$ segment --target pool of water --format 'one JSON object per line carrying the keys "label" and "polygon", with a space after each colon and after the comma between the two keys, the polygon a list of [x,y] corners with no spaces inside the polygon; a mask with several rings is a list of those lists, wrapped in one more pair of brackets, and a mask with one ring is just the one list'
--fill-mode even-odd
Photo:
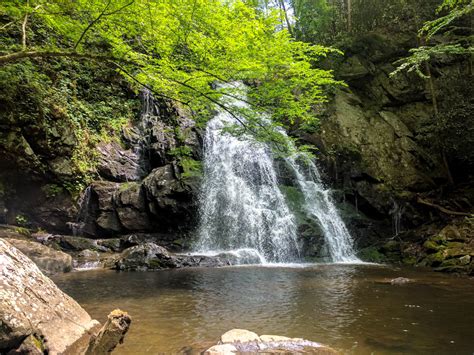
{"label": "pool of water", "polygon": [[[328,344],[346,353],[361,354],[451,354],[472,354],[474,350],[474,280],[410,269],[401,269],[370,265],[340,265],[335,264],[301,267],[261,267],[257,266],[172,270],[145,272],[83,271],[56,276],[54,280],[60,288],[77,300],[93,317],[102,322],[113,308],[129,311],[133,319],[131,329],[122,345],[117,348],[116,354],[171,353],[181,352],[189,347],[198,350],[216,341],[222,333],[233,328],[245,328],[261,334],[274,334],[303,338]],[[413,282],[402,285],[391,285],[389,280],[400,276],[411,278]]]}

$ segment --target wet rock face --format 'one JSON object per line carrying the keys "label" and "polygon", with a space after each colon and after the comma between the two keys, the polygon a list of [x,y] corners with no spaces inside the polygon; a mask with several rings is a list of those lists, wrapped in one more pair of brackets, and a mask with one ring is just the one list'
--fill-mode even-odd
{"label": "wet rock face", "polygon": [[[313,133],[301,133],[302,139],[320,148],[318,156],[326,181],[343,194],[339,201],[349,202],[355,209],[355,213],[344,219],[355,239],[358,249],[373,246],[379,247],[387,239],[410,229],[415,229],[428,222],[445,223],[453,217],[419,204],[418,196],[436,196],[437,204],[452,197],[452,191],[465,184],[464,199],[459,198],[453,209],[464,212],[471,212],[474,205],[474,195],[472,191],[472,177],[474,173],[473,138],[474,120],[468,118],[472,111],[472,85],[469,81],[469,65],[461,59],[447,56],[441,62],[433,63],[436,73],[433,77],[437,99],[439,115],[435,117],[431,93],[427,82],[412,73],[389,76],[395,69],[394,62],[407,54],[407,50],[414,46],[414,39],[404,34],[394,33],[389,36],[374,34],[354,38],[345,50],[346,56],[334,73],[348,83],[348,87],[336,92],[326,111],[321,116],[320,129]],[[449,179],[440,149],[442,144],[455,185],[445,189]],[[444,123],[443,129],[439,130],[440,118]],[[454,131],[467,133],[462,135]]]}
{"label": "wet rock face", "polygon": [[[19,216],[24,227],[40,227],[49,232],[63,234],[80,234],[93,237],[109,237],[133,232],[166,231],[187,230],[196,214],[192,199],[196,194],[196,183],[183,177],[185,171],[174,148],[183,148],[187,159],[199,160],[201,153],[201,143],[199,131],[185,110],[169,102],[154,99],[149,93],[143,104],[143,112],[122,129],[120,141],[102,142],[96,146],[98,161],[77,161],[72,158],[78,144],[73,127],[61,118],[46,127],[34,124],[31,132],[23,132],[29,128],[8,128],[8,132],[0,132],[0,223],[16,224]],[[79,162],[97,169],[96,179],[85,193],[82,206],[69,192],[76,188],[84,171],[78,171]],[[45,141],[45,129],[49,140]]]}
{"label": "wet rock face", "polygon": [[17,249],[7,242],[0,239],[0,297],[2,301],[0,305],[0,319],[2,323],[0,330],[0,353],[6,351],[17,348],[26,338],[32,335],[44,338],[49,354],[57,354],[62,353],[69,347],[89,331],[98,325],[77,302],[65,294],[48,278],[43,274],[35,264]]}
{"label": "wet rock face", "polygon": [[[341,173],[347,176],[346,182],[364,199],[372,206],[386,216],[394,204],[390,198],[397,190],[412,191],[427,191],[436,187],[436,182],[445,180],[446,176],[440,160],[416,141],[414,134],[396,113],[386,110],[375,112],[366,110],[356,94],[340,91],[334,99],[334,110],[330,119],[322,121],[322,141],[327,151],[337,149],[343,158],[343,154],[349,154],[346,161],[339,161]],[[346,166],[350,167],[348,171],[342,169]]]}

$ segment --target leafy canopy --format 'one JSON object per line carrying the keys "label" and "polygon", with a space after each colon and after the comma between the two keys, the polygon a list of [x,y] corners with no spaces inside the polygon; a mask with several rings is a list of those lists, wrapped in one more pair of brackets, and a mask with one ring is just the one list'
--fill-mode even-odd
{"label": "leafy canopy", "polygon": [[404,71],[417,73],[421,77],[425,79],[429,79],[429,74],[424,72],[423,68],[433,60],[444,55],[473,55],[474,49],[471,44],[465,45],[449,39],[450,28],[455,21],[459,20],[468,15],[474,10],[474,0],[444,0],[437,10],[438,14],[446,13],[431,21],[426,21],[418,33],[419,37],[427,44],[435,34],[441,34],[445,37],[444,41],[432,46],[425,45],[409,50],[411,55],[396,62],[399,66],[389,75],[393,76]]}
{"label": "leafy canopy", "polygon": [[[250,115],[245,127],[264,139],[274,139],[278,130],[273,126],[286,125],[297,122],[310,123],[317,119],[311,113],[312,105],[325,100],[324,88],[339,84],[329,71],[318,69],[315,65],[320,58],[325,56],[334,49],[296,41],[280,26],[279,13],[275,10],[260,12],[250,1],[230,0],[3,0],[0,6],[1,18],[9,18],[10,22],[0,24],[2,30],[11,25],[21,29],[18,42],[6,43],[0,50],[0,66],[22,58],[66,56],[107,62],[114,66],[138,89],[143,86],[150,88],[156,95],[171,99],[190,108],[198,120],[207,119],[211,108],[217,105],[231,112],[238,118],[239,108],[225,106],[219,99],[223,96],[236,94],[230,89],[212,89],[215,82],[243,81],[251,84],[248,94],[256,112],[266,112],[273,120],[259,120],[257,115]],[[56,35],[40,41],[33,37],[32,27],[38,23],[44,24]]]}

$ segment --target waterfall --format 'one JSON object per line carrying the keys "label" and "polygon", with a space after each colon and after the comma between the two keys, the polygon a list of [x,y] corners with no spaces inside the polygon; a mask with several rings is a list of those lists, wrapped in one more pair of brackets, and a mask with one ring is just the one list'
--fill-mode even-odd
{"label": "waterfall", "polygon": [[[304,196],[305,202],[305,209],[308,215],[317,221],[322,228],[326,243],[332,262],[356,262],[361,261],[355,256],[352,239],[331,198],[330,190],[325,188],[316,165],[308,159],[304,159],[304,157],[293,156],[286,159],[287,163],[292,168],[298,184]],[[298,160],[302,160],[301,164]]]}
{"label": "waterfall", "polygon": [[225,126],[236,122],[228,112],[220,111],[207,125],[204,141],[204,179],[200,196],[201,208],[201,219],[197,249],[206,252],[217,250],[226,251],[230,250],[253,251],[258,254],[262,262],[285,262],[298,260],[299,250],[297,240],[295,219],[288,207],[284,197],[278,186],[278,181],[271,152],[267,145],[257,142],[248,135],[237,137],[221,131]]}
{"label": "waterfall", "polygon": [[[200,222],[198,232],[198,240],[195,246],[196,252],[212,255],[231,251],[244,259],[256,260],[248,254],[255,254],[261,263],[274,263],[300,261],[300,249],[298,241],[296,220],[279,187],[278,175],[275,166],[275,160],[269,145],[258,141],[249,135],[235,136],[222,129],[237,122],[230,113],[221,109],[207,124],[204,140],[204,176],[199,199],[200,205]],[[309,217],[316,220],[322,227],[332,262],[353,262],[358,260],[354,255],[351,237],[330,198],[329,190],[323,188],[317,168],[312,162],[302,164],[296,156],[284,159],[294,175],[295,184],[304,194],[306,211]],[[242,108],[250,108],[244,102],[234,99],[229,103]],[[241,116],[240,121],[246,120]]]}

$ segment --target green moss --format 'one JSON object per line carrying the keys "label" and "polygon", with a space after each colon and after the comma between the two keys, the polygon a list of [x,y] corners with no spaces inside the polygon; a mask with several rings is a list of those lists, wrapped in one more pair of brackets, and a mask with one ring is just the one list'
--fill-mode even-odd
{"label": "green moss", "polygon": [[417,258],[414,256],[409,256],[404,258],[403,257],[402,262],[403,264],[412,266],[416,264],[417,262]]}
{"label": "green moss", "polygon": [[297,222],[299,225],[308,223],[307,215],[304,209],[304,202],[305,202],[303,193],[297,188],[293,186],[285,185],[279,185],[279,189],[284,195],[290,209],[295,215]]}
{"label": "green moss", "polygon": [[53,198],[57,196],[63,192],[63,187],[60,186],[56,184],[49,184],[45,185],[41,188],[43,192],[44,192],[47,198]]}
{"label": "green moss", "polygon": [[27,237],[29,237],[31,236],[31,232],[28,228],[22,227],[16,227],[15,230],[16,233],[23,235]]}
{"label": "green moss", "polygon": [[374,247],[370,247],[363,249],[358,252],[358,257],[364,261],[371,262],[381,263],[382,262],[386,262],[387,260],[386,256],[379,251],[378,248]]}
{"label": "green moss", "polygon": [[148,261],[148,268],[151,269],[161,269],[166,267],[167,266],[163,264],[161,260],[157,259],[152,259]]}
{"label": "green moss", "polygon": [[183,170],[182,177],[184,178],[201,177],[202,175],[202,164],[201,162],[194,159],[187,157],[185,157],[180,159],[180,164]]}
{"label": "green moss", "polygon": [[394,240],[391,240],[387,242],[382,246],[382,251],[385,253],[389,253],[400,252],[400,244],[399,242]]}
{"label": "green moss", "polygon": [[424,242],[423,247],[430,251],[430,252],[437,251],[443,248],[444,247],[440,245],[435,242],[436,241],[430,240],[428,240]]}
{"label": "green moss", "polygon": [[444,251],[442,250],[439,251],[433,254],[429,255],[423,260],[423,264],[427,265],[428,266],[438,266],[446,259],[446,255]]}

